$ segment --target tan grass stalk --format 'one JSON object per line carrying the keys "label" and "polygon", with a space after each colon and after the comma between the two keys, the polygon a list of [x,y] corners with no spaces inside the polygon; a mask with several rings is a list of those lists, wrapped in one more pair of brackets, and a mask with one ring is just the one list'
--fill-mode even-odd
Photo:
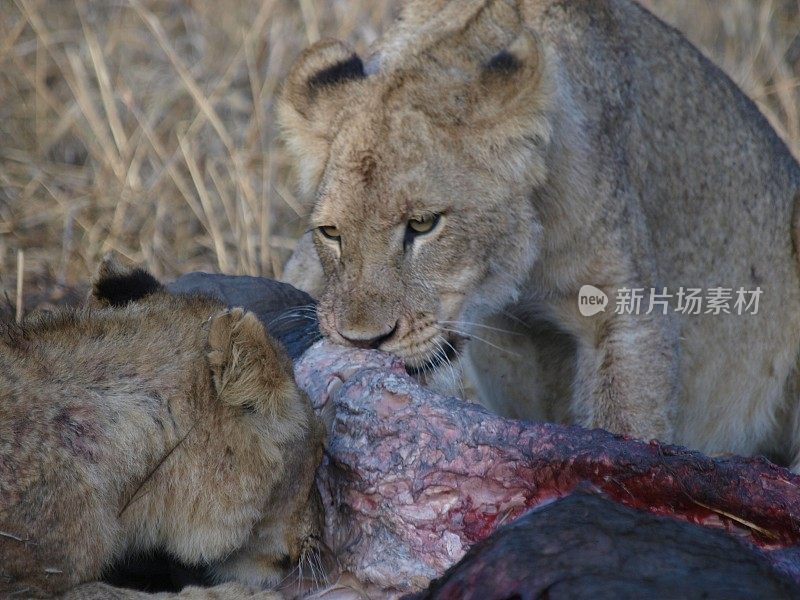
{"label": "tan grass stalk", "polygon": [[223,230],[216,216],[213,205],[203,178],[198,167],[193,152],[185,138],[180,135],[179,143],[191,176],[199,196],[202,208],[209,226],[209,230],[216,252],[219,269],[223,272],[228,271],[229,267],[228,255],[223,234]]}
{"label": "tan grass stalk", "polygon": [[24,284],[24,252],[20,249],[17,253],[17,269],[16,292],[16,322],[21,323],[23,318],[24,310],[24,298],[23,294]]}
{"label": "tan grass stalk", "polygon": [[82,28],[90,54],[99,85],[100,92],[103,105],[110,129],[120,155],[124,156],[127,152],[128,140],[114,101],[108,70],[99,42],[92,29],[87,25],[85,17],[85,1],[79,1],[77,5]]}

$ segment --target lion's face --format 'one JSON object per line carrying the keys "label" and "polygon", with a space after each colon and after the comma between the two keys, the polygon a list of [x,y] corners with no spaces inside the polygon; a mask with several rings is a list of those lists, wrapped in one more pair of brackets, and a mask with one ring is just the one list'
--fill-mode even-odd
{"label": "lion's face", "polygon": [[423,114],[389,108],[377,115],[365,115],[345,125],[333,143],[329,162],[320,185],[311,218],[316,248],[327,282],[317,308],[323,333],[338,342],[381,349],[401,356],[409,367],[419,371],[443,362],[457,351],[480,313],[508,301],[516,292],[515,285],[535,254],[535,220],[531,206],[523,197],[509,204],[516,190],[484,170],[470,169],[471,177],[464,178],[466,156],[459,152],[457,137],[441,139]]}
{"label": "lion's face", "polygon": [[325,286],[319,299],[318,312],[322,332],[337,342],[381,349],[401,356],[415,372],[438,366],[458,351],[483,313],[499,309],[514,298],[537,256],[540,228],[529,190],[545,178],[546,149],[549,136],[547,109],[548,87],[537,42],[529,33],[517,29],[515,34],[464,49],[464,39],[454,48],[432,42],[404,62],[395,59],[391,69],[367,75],[359,58],[339,42],[323,42],[307,51],[294,68],[283,92],[280,113],[288,145],[296,156],[303,189],[313,201],[310,220],[315,247],[324,272]]}
{"label": "lion's face", "polygon": [[[213,317],[209,326],[207,356],[219,402],[231,413],[244,409],[246,414],[239,416],[237,430],[229,439],[238,440],[240,468],[248,464],[262,481],[253,480],[262,504],[256,507],[259,516],[246,540],[238,550],[212,568],[220,580],[234,580],[258,586],[273,586],[288,578],[298,565],[311,561],[316,565],[322,548],[323,512],[320,497],[315,484],[315,472],[321,461],[326,428],[314,411],[308,398],[295,384],[290,361],[278,344],[269,337],[256,315],[238,308]],[[249,472],[242,473],[242,484],[246,485]],[[232,440],[228,449],[236,453]]]}

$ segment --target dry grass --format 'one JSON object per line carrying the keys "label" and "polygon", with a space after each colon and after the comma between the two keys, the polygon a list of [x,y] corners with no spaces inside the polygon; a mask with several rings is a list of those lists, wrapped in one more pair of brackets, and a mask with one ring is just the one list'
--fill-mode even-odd
{"label": "dry grass", "polygon": [[[70,1],[0,0],[0,288],[14,297],[17,250],[25,250],[26,281],[54,281],[62,284],[85,280],[102,254],[113,249],[165,277],[196,269],[277,276],[302,226],[284,152],[277,141],[273,113],[274,94],[290,64],[302,47],[321,36],[337,36],[365,49],[391,18],[395,2],[361,0],[118,0]],[[682,30],[753,96],[797,154],[800,149],[800,3],[796,0],[645,0],[649,7]]]}

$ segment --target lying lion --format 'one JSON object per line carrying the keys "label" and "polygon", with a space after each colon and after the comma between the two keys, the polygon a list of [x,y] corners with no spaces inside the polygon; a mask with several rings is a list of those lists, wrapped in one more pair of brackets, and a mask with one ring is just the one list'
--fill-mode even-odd
{"label": "lying lion", "polygon": [[[321,531],[321,507],[313,473],[321,459],[324,427],[292,379],[290,361],[252,313],[227,309],[214,299],[169,295],[152,276],[141,270],[125,270],[108,261],[101,268],[89,306],[30,318],[20,326],[5,324],[0,331],[0,594],[39,597],[59,594],[81,583],[99,580],[110,564],[130,553],[163,550],[186,564],[206,564],[216,579],[261,587],[281,581],[303,554],[315,550]],[[137,593],[94,584],[72,591],[69,597],[137,597]],[[227,597],[249,597],[245,588],[229,583]]]}

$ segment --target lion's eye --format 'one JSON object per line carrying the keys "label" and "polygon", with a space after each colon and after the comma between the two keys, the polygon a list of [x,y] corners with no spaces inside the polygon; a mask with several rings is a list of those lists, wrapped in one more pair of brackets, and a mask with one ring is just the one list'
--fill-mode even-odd
{"label": "lion's eye", "polygon": [[320,232],[324,237],[333,241],[340,241],[341,236],[339,231],[336,226],[322,226],[318,228]]}
{"label": "lion's eye", "polygon": [[440,218],[440,214],[428,214],[418,218],[409,219],[407,226],[409,231],[412,235],[424,234],[429,233],[435,229],[439,222]]}

